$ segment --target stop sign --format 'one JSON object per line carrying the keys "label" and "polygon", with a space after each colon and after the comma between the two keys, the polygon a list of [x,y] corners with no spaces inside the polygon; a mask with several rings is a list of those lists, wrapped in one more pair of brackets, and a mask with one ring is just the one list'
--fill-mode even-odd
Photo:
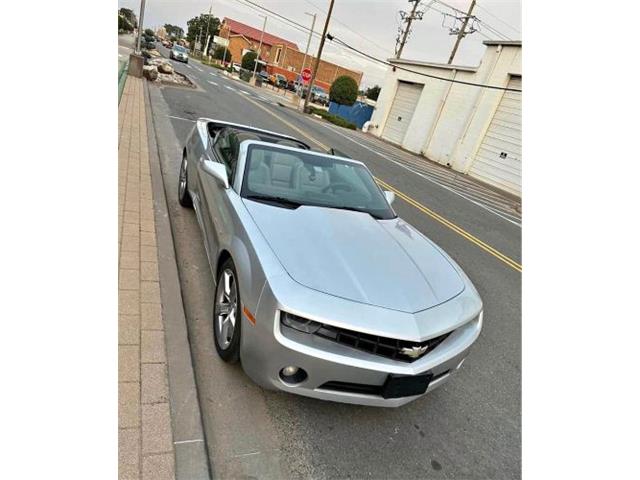
{"label": "stop sign", "polygon": [[311,69],[307,67],[303,69],[301,73],[302,79],[306,82],[307,82],[311,79],[312,73]]}

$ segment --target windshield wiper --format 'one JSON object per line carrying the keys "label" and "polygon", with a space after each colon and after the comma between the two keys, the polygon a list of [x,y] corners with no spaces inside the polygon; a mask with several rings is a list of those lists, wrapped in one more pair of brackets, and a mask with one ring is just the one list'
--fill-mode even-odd
{"label": "windshield wiper", "polygon": [[249,195],[244,198],[252,200],[261,202],[272,203],[288,208],[294,209],[300,207],[302,203],[292,200],[288,199],[284,197],[264,195]]}

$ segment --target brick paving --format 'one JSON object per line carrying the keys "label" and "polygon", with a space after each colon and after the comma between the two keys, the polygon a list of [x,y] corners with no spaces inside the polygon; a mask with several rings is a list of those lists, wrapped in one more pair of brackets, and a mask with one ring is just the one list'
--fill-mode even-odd
{"label": "brick paving", "polygon": [[175,461],[168,394],[167,366],[158,269],[158,262],[148,146],[143,80],[128,76],[119,107],[118,155],[119,271],[119,319],[118,338],[119,358],[118,379],[119,475],[120,479],[162,480],[175,478]]}

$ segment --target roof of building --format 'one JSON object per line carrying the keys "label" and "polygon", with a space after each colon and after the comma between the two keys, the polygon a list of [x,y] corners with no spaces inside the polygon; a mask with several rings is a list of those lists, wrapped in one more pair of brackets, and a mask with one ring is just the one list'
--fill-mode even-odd
{"label": "roof of building", "polygon": [[406,59],[402,59],[390,58],[387,62],[394,64],[401,64],[418,66],[429,67],[452,70],[466,71],[473,72],[477,71],[477,67],[450,64],[446,64],[414,60]]}
{"label": "roof of building", "polygon": [[522,41],[520,40],[485,40],[482,44],[489,46],[499,45],[508,46],[522,46]]}
{"label": "roof of building", "polygon": [[[249,39],[259,42],[263,31],[250,26],[226,17],[225,16],[223,23],[229,26],[231,33],[242,35]],[[271,46],[273,45],[282,44],[286,45],[298,51],[298,47],[295,43],[269,33],[265,31],[263,38],[263,44]]]}

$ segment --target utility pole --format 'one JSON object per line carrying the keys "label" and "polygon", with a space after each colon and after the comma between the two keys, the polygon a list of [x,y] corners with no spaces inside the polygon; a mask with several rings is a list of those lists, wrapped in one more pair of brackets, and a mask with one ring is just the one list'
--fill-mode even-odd
{"label": "utility pole", "polygon": [[207,23],[206,38],[206,42],[205,47],[203,51],[203,55],[205,55],[208,49],[209,42],[210,38],[209,31],[211,17],[212,9],[212,3],[211,3],[209,11]]}
{"label": "utility pole", "polygon": [[222,64],[224,68],[226,61],[227,49],[227,45],[229,40],[230,34],[230,27],[226,30],[228,31],[227,40],[227,44],[225,44],[224,49]]}
{"label": "utility pole", "polygon": [[301,70],[301,71],[304,69],[307,57],[310,44],[314,29],[316,19],[316,15],[315,13],[311,14],[312,13],[305,12],[305,14],[313,17],[311,28],[308,39],[305,52],[303,59]]}
{"label": "utility pole", "polygon": [[[308,39],[305,52],[303,59],[302,65],[300,71],[300,77],[302,74],[302,70],[304,70],[307,57],[310,45],[311,40],[313,33],[316,19],[316,15],[315,13],[311,14],[312,13],[305,12],[306,15],[309,15],[313,17],[311,28]],[[302,88],[297,91],[302,92]],[[297,106],[296,109],[299,110],[299,106]],[[296,93],[296,96],[298,96],[298,93]]]}
{"label": "utility pole", "polygon": [[317,55],[312,72],[312,76],[308,87],[303,108],[303,112],[307,112],[307,110],[312,88],[315,80],[320,63],[321,56],[325,41],[329,23],[333,8],[334,4],[334,0],[330,0],[330,3],[325,22],[321,38]]}
{"label": "utility pole", "polygon": [[252,80],[255,85],[255,77],[258,64],[258,62],[260,59],[261,48],[262,46],[264,33],[266,28],[267,17],[268,16],[264,15],[264,20],[263,27],[260,39],[259,46],[256,59],[254,63],[254,68],[252,76]]}
{"label": "utility pole", "polygon": [[468,22],[471,17],[471,15],[476,3],[476,0],[472,0],[468,11],[463,21],[462,27],[458,33],[453,49],[447,63],[451,64],[453,60],[458,48],[461,41],[464,36],[466,36],[466,29]]}
{"label": "utility pole", "polygon": [[138,25],[138,34],[136,44],[135,53],[140,54],[141,50],[141,37],[143,26],[144,15],[145,5],[145,0],[141,0],[141,4],[140,9]]}
{"label": "utility pole", "polygon": [[402,38],[399,36],[396,42],[396,58],[400,58],[405,44],[407,40],[413,20],[421,20],[423,16],[424,12],[422,11],[417,11],[417,7],[419,6],[421,0],[408,0],[409,2],[414,4],[411,11],[409,15],[407,15],[407,12],[401,11],[402,20],[406,23],[404,30],[400,32]]}

